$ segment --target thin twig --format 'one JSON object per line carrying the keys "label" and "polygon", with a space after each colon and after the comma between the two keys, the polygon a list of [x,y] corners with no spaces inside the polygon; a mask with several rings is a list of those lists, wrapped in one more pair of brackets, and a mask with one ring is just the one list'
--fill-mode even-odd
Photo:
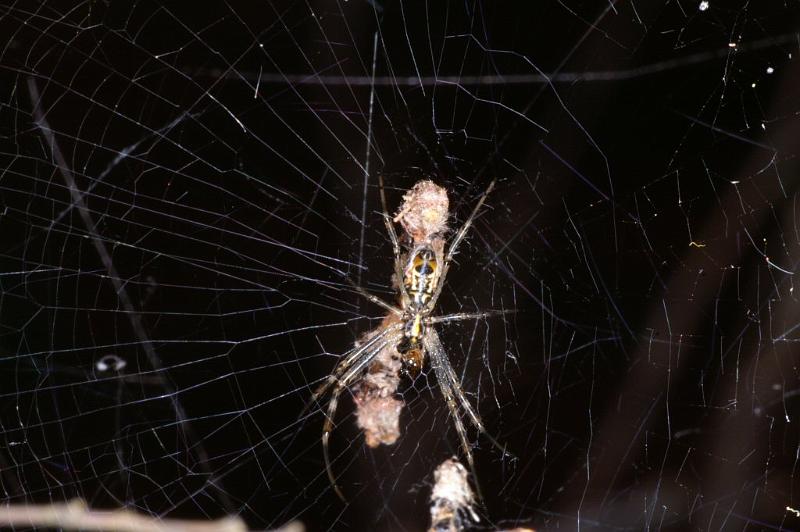
{"label": "thin twig", "polygon": [[[71,502],[40,505],[0,505],[0,527],[30,526],[35,527],[49,527],[69,530],[131,532],[247,532],[248,528],[239,517],[226,517],[221,519],[208,521],[171,519],[147,516],[126,509],[108,510],[92,510],[80,498]],[[300,522],[291,522],[274,532],[304,532],[304,527]]]}

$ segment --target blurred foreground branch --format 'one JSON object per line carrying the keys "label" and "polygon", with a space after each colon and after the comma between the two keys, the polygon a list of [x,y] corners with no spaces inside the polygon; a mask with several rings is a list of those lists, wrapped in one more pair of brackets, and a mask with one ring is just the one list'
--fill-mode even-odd
{"label": "blurred foreground branch", "polygon": [[[243,521],[236,517],[228,517],[217,520],[206,521],[194,520],[165,519],[143,515],[126,509],[110,510],[91,510],[82,500],[78,499],[71,502],[41,505],[0,505],[0,527],[13,526],[54,527],[68,530],[134,532],[247,532],[247,527]],[[274,532],[304,532],[304,527],[300,522],[292,522]]]}

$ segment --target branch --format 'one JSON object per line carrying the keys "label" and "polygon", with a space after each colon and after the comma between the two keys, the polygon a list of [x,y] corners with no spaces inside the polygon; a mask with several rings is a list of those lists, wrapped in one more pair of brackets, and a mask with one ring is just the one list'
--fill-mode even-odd
{"label": "branch", "polygon": [[[41,505],[0,505],[0,526],[34,526],[60,528],[70,530],[130,532],[247,532],[247,526],[239,517],[226,517],[218,520],[202,521],[167,519],[142,515],[126,509],[110,510],[90,510],[83,500],[77,499],[71,502]],[[300,522],[292,522],[274,532],[304,532],[304,527]]]}

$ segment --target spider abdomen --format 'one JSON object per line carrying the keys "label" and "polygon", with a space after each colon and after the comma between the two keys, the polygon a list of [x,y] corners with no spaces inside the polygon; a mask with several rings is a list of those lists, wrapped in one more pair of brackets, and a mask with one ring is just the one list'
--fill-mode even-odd
{"label": "spider abdomen", "polygon": [[404,279],[404,285],[407,293],[411,300],[411,304],[415,309],[420,310],[424,308],[430,300],[435,290],[439,271],[439,264],[436,254],[432,248],[428,246],[423,246],[415,250],[409,260],[405,270]]}

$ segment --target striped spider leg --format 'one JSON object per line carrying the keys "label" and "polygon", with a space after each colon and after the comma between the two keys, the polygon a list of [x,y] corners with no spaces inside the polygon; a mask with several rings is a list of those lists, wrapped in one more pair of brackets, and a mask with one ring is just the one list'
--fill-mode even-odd
{"label": "striped spider leg", "polygon": [[[446,403],[460,441],[461,446],[474,479],[478,500],[482,502],[483,498],[474,464],[474,460],[464,423],[459,412],[459,405],[466,414],[471,424],[497,448],[503,453],[507,454],[506,449],[488,433],[479,416],[465,395],[437,333],[433,327],[428,327],[423,342],[432,367],[436,375],[438,385]],[[505,313],[501,311],[477,314],[461,315],[455,315],[446,321],[459,321],[467,319],[477,319]],[[450,318],[450,316],[445,316],[441,318]]]}

